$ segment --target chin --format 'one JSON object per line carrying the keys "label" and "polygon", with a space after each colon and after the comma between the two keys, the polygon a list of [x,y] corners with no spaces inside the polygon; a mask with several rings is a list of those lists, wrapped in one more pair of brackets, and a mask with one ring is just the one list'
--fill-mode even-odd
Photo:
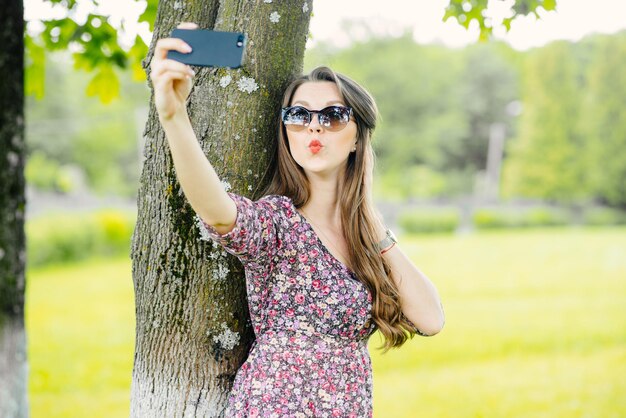
{"label": "chin", "polygon": [[312,164],[308,163],[301,166],[307,175],[314,174],[320,176],[329,176],[341,172],[341,168],[346,164],[340,165],[333,165],[325,163],[321,164]]}

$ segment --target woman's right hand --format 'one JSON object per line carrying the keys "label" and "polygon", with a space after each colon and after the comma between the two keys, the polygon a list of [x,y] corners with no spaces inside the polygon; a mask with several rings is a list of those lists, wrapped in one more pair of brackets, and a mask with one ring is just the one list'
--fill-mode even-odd
{"label": "woman's right hand", "polygon": [[[151,65],[150,77],[153,85],[155,102],[156,109],[161,119],[169,119],[179,112],[183,111],[186,112],[186,101],[192,86],[192,78],[195,74],[189,66],[180,62],[171,59],[167,59],[167,54],[169,50],[175,50],[185,54],[191,52],[189,45],[182,40],[177,38],[162,38],[157,41],[154,54]],[[195,23],[183,22],[177,26],[181,29],[196,29],[199,27]]]}

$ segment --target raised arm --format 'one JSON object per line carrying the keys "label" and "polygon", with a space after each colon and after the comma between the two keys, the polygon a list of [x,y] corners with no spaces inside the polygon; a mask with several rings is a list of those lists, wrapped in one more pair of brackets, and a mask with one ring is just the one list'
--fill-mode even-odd
{"label": "raised arm", "polygon": [[[185,195],[195,212],[208,224],[214,227],[218,233],[224,234],[232,230],[235,224],[237,213],[236,205],[224,189],[216,172],[205,156],[193,131],[186,107],[186,101],[191,90],[193,71],[189,66],[167,58],[167,52],[172,49],[186,54],[192,50],[182,39],[164,38],[157,41],[151,65],[150,77],[154,88],[155,106],[169,145],[177,176]],[[185,29],[196,29],[197,25],[190,23],[182,23],[177,27]]]}

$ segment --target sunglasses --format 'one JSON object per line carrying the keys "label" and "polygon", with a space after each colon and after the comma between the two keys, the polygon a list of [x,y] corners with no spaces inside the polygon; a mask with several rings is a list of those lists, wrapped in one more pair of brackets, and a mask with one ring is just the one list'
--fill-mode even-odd
{"label": "sunglasses", "polygon": [[350,120],[352,113],[352,108],[343,106],[330,106],[320,110],[309,110],[301,106],[290,106],[282,109],[281,116],[282,121],[286,128],[292,131],[300,131],[306,128],[310,123],[313,117],[313,114],[317,113],[319,124],[329,131],[339,131],[346,127]]}

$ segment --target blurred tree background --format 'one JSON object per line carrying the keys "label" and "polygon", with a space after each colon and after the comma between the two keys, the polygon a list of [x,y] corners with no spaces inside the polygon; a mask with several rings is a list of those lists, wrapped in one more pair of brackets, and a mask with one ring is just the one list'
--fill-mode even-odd
{"label": "blurred tree background", "polygon": [[[592,35],[577,43],[561,41],[521,53],[500,42],[480,43],[460,49],[414,43],[409,33],[397,38],[372,38],[341,50],[322,43],[306,52],[305,70],[320,64],[327,64],[363,83],[377,99],[383,117],[375,139],[378,160],[377,193],[378,200],[452,199],[475,194],[478,178],[486,167],[491,125],[503,124],[506,134],[500,195],[503,200],[530,199],[569,205],[599,204],[626,209],[626,159],[622,158],[626,143],[626,77],[621,67],[626,60],[626,32],[612,35]],[[132,81],[132,70],[119,71],[121,95],[104,106],[97,97],[84,97],[91,75],[69,68],[69,53],[50,54],[46,67],[46,93],[41,101],[31,95],[27,102],[27,131],[30,157],[26,171],[28,184],[34,188],[66,193],[85,188],[94,193],[134,197],[138,179],[144,106],[149,101],[147,84]]]}
{"label": "blurred tree background", "polygon": [[30,186],[41,190],[65,193],[90,191],[96,194],[133,197],[138,187],[141,148],[139,143],[146,116],[149,90],[146,85],[132,80],[129,73],[120,73],[122,96],[104,105],[98,97],[89,97],[84,94],[93,75],[72,69],[69,52],[59,52],[49,55],[45,69],[45,94],[40,100],[33,95],[27,98],[25,111],[28,116],[26,126],[29,150],[29,157],[26,169],[27,182]]}

